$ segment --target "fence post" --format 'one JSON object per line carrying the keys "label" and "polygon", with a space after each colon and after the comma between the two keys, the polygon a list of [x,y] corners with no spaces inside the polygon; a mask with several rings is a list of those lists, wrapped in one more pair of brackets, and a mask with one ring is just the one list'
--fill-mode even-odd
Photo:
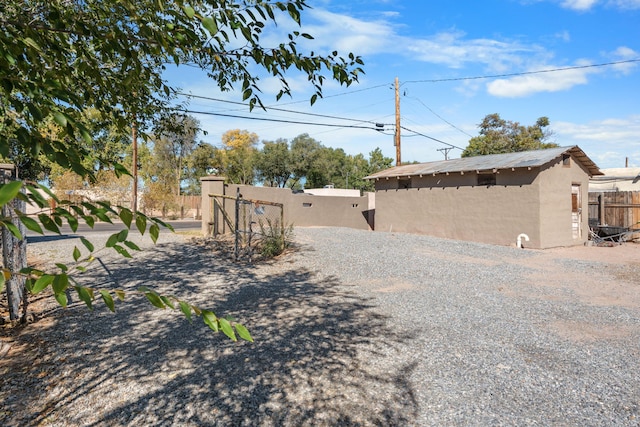
{"label": "fence post", "polygon": [[[14,324],[18,322],[20,318],[20,305],[24,302],[24,309],[23,317],[26,318],[27,310],[27,304],[25,292],[25,278],[17,273],[23,268],[27,267],[26,252],[26,229],[15,213],[16,208],[24,213],[26,204],[25,202],[16,198],[10,201],[2,207],[2,216],[10,219],[20,232],[22,239],[17,239],[6,227],[2,227],[1,231],[2,251],[2,262],[4,267],[12,273],[11,277],[6,281],[6,292],[8,301],[10,318],[11,323]],[[17,179],[17,171],[13,165],[2,164],[0,167],[0,181],[4,184]]]}
{"label": "fence post", "polygon": [[285,232],[284,213],[284,206],[280,206],[280,215],[281,235],[281,239],[282,245],[281,250],[283,250],[284,252],[285,246]]}
{"label": "fence post", "polygon": [[236,262],[239,258],[239,244],[240,246],[239,237],[239,217],[240,201],[241,195],[239,186],[236,193],[235,210],[235,222],[234,227],[235,241],[234,256]]}

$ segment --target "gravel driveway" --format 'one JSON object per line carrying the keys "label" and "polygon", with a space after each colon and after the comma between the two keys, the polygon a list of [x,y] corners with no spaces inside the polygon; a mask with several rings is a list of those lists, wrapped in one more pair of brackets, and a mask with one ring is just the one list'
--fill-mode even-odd
{"label": "gravel driveway", "polygon": [[[91,313],[79,302],[66,309],[51,309],[47,316],[19,332],[2,331],[3,339],[14,344],[8,356],[0,360],[0,424],[10,426],[39,425],[71,426],[172,425],[259,426],[468,426],[501,425],[636,426],[640,424],[640,260],[619,264],[572,257],[572,251],[536,251],[438,239],[425,236],[331,228],[296,228],[296,250],[272,262],[255,265],[233,264],[209,246],[185,241],[183,236],[162,234],[159,245],[136,255],[133,262],[105,255],[101,258],[107,270],[96,263],[86,280],[92,283],[112,282],[129,291],[143,284],[214,310],[219,315],[231,314],[250,329],[256,343],[234,343],[210,331],[200,320],[191,324],[175,312],[154,310],[137,295],[118,305],[114,315],[99,302]],[[43,260],[76,243],[73,238],[30,243],[30,253]]]}

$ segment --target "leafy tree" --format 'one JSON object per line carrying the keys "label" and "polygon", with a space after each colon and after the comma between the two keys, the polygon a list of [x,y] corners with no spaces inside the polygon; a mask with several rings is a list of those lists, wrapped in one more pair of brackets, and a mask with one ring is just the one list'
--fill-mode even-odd
{"label": "leafy tree", "polygon": [[[350,53],[345,59],[334,53],[324,56],[300,53],[295,40],[312,36],[293,30],[277,47],[260,45],[263,30],[286,16],[299,24],[302,12],[308,7],[305,0],[278,1],[273,3],[249,0],[191,0],[32,0],[4,2],[0,10],[0,96],[0,157],[12,159],[23,153],[35,159],[42,154],[50,161],[91,180],[96,174],[85,161],[89,157],[93,136],[82,119],[82,112],[91,108],[123,134],[133,122],[140,131],[145,131],[151,121],[171,111],[174,89],[161,76],[168,64],[189,64],[204,69],[221,90],[239,89],[251,108],[260,104],[257,70],[261,69],[280,80],[281,88],[276,98],[291,92],[284,75],[290,70],[296,70],[304,75],[314,88],[311,104],[320,96],[325,74],[347,86],[357,80],[362,60]],[[40,216],[37,221],[14,208],[14,213],[27,228],[39,232],[44,228],[59,233],[59,226],[65,219],[75,232],[77,225],[76,214],[91,225],[96,221],[111,221],[111,217],[119,217],[127,227],[107,240],[107,246],[126,256],[136,247],[127,238],[129,228],[135,226],[141,233],[148,232],[154,241],[163,222],[122,207],[112,207],[106,204],[85,204],[82,208],[68,203],[58,207],[50,216]],[[121,293],[73,284],[70,267],[60,264],[57,273],[26,269],[20,273],[3,267],[0,286],[17,275],[25,275],[27,288],[34,294],[51,287],[60,304],[66,305],[66,290],[73,287],[90,308],[95,295],[100,295],[107,306],[113,310],[114,295],[121,298]],[[155,307],[173,307],[175,302],[189,319],[194,311],[212,328],[236,339],[230,322],[182,301],[159,295],[145,288],[140,290]],[[17,181],[0,186],[0,206],[9,207],[18,198],[44,207],[48,203],[31,183],[26,185],[27,195],[21,192],[24,183]],[[80,271],[95,249],[89,241],[83,241],[85,255],[77,247],[73,254]],[[62,129],[54,138],[41,130],[49,119]],[[2,226],[17,238],[22,238],[19,227],[3,217]],[[113,159],[106,162],[119,175],[127,170]],[[244,338],[249,337],[239,324],[235,330]],[[51,192],[50,197],[62,202]]]}
{"label": "leafy tree", "polygon": [[389,168],[394,164],[394,159],[390,157],[385,157],[379,147],[378,147],[369,153],[368,167],[367,174],[371,175],[372,174]]}
{"label": "leafy tree", "polygon": [[284,188],[292,175],[291,157],[287,140],[285,139],[278,139],[274,142],[268,141],[263,141],[263,148],[259,153],[256,160],[256,165],[258,176],[267,186]]}
{"label": "leafy tree", "polygon": [[306,182],[305,187],[312,188],[320,188],[326,185],[330,184],[334,185],[338,188],[344,188],[346,183],[347,163],[346,154],[342,148],[336,149],[322,146],[316,153],[311,164],[311,169],[307,171]]}
{"label": "leafy tree", "polygon": [[542,117],[537,120],[535,125],[529,126],[524,126],[517,122],[507,121],[501,118],[498,113],[486,115],[479,127],[480,129],[480,135],[470,139],[469,144],[462,154],[462,157],[468,157],[481,155],[517,152],[557,147],[556,143],[548,142],[549,139],[553,133],[546,129],[549,125],[549,119],[546,117]]}
{"label": "leafy tree", "polygon": [[254,184],[256,178],[255,167],[258,151],[256,147],[259,139],[257,134],[242,130],[236,129],[225,132],[222,137],[223,148],[216,151],[216,165],[219,173],[227,178],[231,183],[238,184],[250,185]]}
{"label": "leafy tree", "polygon": [[185,178],[187,182],[185,193],[193,195],[201,195],[201,187],[200,178],[214,173],[216,162],[215,164],[216,149],[208,143],[200,142],[195,148],[187,160],[187,169]]}
{"label": "leafy tree", "polygon": [[290,149],[291,158],[292,176],[289,186],[293,188],[295,186],[304,178],[309,174],[313,167],[313,165],[317,158],[322,147],[321,143],[312,138],[307,133],[296,136],[291,142]]}
{"label": "leafy tree", "polygon": [[176,114],[163,118],[154,131],[151,167],[156,181],[165,181],[165,187],[176,196],[180,196],[182,180],[185,176],[185,167],[188,159],[197,144],[196,137],[199,130],[199,123],[194,117]]}

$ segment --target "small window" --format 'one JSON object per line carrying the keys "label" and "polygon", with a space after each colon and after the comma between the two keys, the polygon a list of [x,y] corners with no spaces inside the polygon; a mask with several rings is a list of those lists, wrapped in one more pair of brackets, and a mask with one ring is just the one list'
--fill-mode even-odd
{"label": "small window", "polygon": [[496,185],[496,174],[492,173],[490,174],[478,174],[477,177],[478,186],[489,186]]}
{"label": "small window", "polygon": [[353,209],[354,208],[357,208],[358,206],[358,204],[352,204]]}
{"label": "small window", "polygon": [[305,202],[304,204],[303,202],[303,207],[308,208],[312,207],[312,203],[309,203]]}
{"label": "small window", "polygon": [[571,156],[570,154],[563,154],[562,157],[562,163],[564,167],[570,167],[571,163],[570,164]]}
{"label": "small window", "polygon": [[398,189],[407,189],[411,188],[411,178],[402,178],[398,179]]}

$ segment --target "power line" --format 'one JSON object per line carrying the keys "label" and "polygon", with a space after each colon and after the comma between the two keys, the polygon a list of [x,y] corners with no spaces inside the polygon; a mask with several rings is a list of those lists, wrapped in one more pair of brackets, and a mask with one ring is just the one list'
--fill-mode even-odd
{"label": "power line", "polygon": [[[303,112],[293,110],[285,109],[274,107],[265,107],[266,111],[270,110],[310,116],[335,119],[355,122],[358,123],[369,123],[375,125],[377,122],[366,120],[362,120],[343,117],[313,113]],[[209,97],[189,94],[184,93],[180,92],[176,92],[177,95],[186,96],[192,98],[202,99],[207,100],[238,105],[248,106],[247,104],[240,102],[236,101],[232,101]]]}
{"label": "power line", "polygon": [[408,81],[403,82],[403,85],[407,83],[433,83],[454,81],[473,80],[509,77],[556,72],[579,69],[595,68],[600,67],[624,64],[629,63],[640,62],[640,58],[632,59],[612,62],[588,65],[565,67],[543,70],[503,74],[478,76],[453,78],[418,80]]}
{"label": "power line", "polygon": [[253,120],[274,122],[292,124],[297,124],[317,126],[346,128],[357,129],[364,129],[377,130],[376,127],[361,126],[355,125],[344,125],[325,123],[308,122],[289,120],[276,119],[261,117],[253,117],[236,115],[192,110],[176,108],[174,110],[186,113],[193,114],[209,115],[214,116],[234,118]]}
{"label": "power line", "polygon": [[464,151],[464,149],[460,147],[454,145],[435,138],[419,132],[413,130],[403,126],[401,126],[401,129],[411,132],[415,134],[429,139],[434,141],[448,146],[454,148]]}
{"label": "power line", "polygon": [[438,114],[418,98],[414,97],[408,97],[414,99],[424,106],[427,109],[434,115],[441,120],[453,128],[466,135],[470,137],[474,137],[445,119]]}

